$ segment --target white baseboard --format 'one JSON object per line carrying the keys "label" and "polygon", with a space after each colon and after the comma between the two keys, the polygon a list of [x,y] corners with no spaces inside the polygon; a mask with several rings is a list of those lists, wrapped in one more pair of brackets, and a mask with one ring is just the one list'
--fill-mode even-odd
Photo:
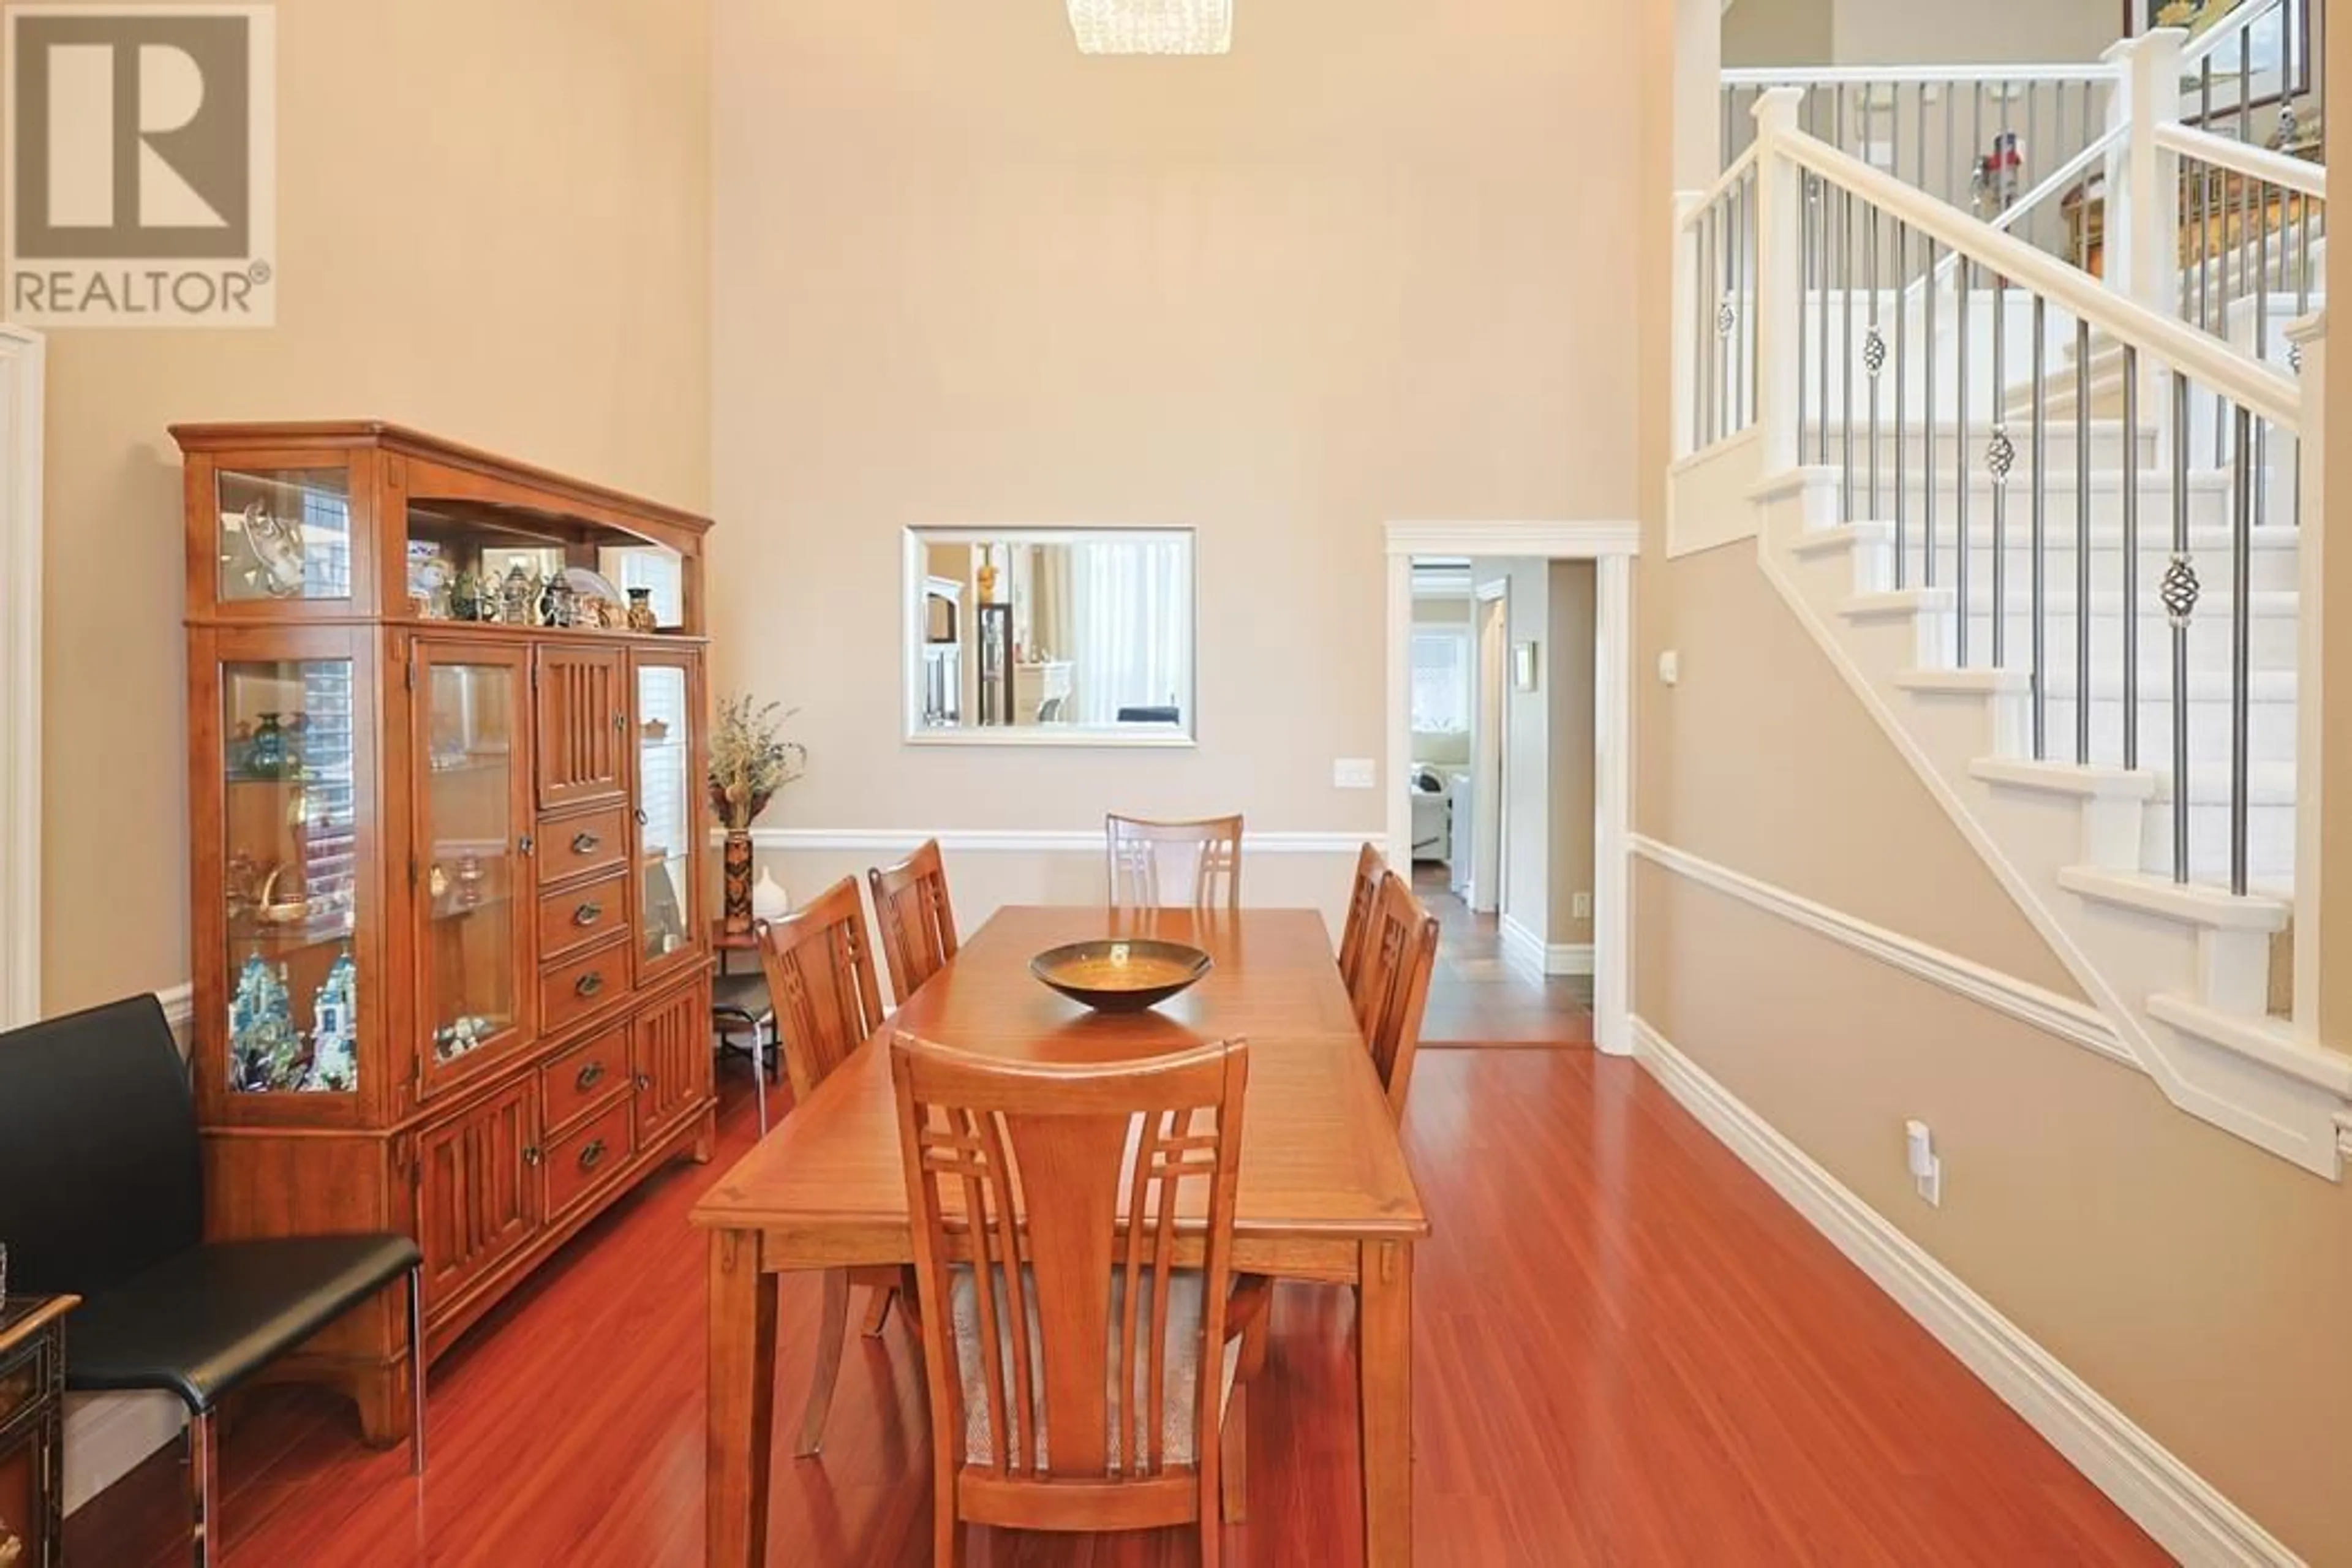
{"label": "white baseboard", "polygon": [[1505,913],[1498,923],[1504,960],[1529,977],[1590,975],[1595,973],[1595,949],[1592,943],[1548,943],[1514,917]]}
{"label": "white baseboard", "polygon": [[2293,1568],[2303,1561],[1950,1271],[1638,1017],[1632,1020],[1636,1058],[1675,1098],[2167,1551],[2185,1563]]}

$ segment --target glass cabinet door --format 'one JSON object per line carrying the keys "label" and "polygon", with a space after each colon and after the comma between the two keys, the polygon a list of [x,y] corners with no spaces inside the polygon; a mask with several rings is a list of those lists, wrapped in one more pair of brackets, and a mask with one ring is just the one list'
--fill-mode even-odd
{"label": "glass cabinet door", "polygon": [[689,658],[640,651],[633,657],[635,710],[636,816],[639,825],[639,980],[696,958],[701,950],[698,865],[696,792],[704,785],[699,774],[699,684]]}
{"label": "glass cabinet door", "polygon": [[358,1089],[359,965],[353,952],[359,872],[352,660],[338,658],[226,662],[220,666],[224,765],[223,853],[228,1007],[226,1085],[230,1094],[350,1094]]}
{"label": "glass cabinet door", "polygon": [[351,470],[340,468],[221,468],[215,475],[218,552],[217,598],[223,605],[352,599],[354,551]]}
{"label": "glass cabinet door", "polygon": [[420,1032],[427,1090],[527,1037],[531,1030],[526,869],[520,862],[529,824],[529,769],[520,732],[527,698],[527,667],[520,650],[419,644],[415,656],[415,759],[419,814],[413,871],[419,921]]}

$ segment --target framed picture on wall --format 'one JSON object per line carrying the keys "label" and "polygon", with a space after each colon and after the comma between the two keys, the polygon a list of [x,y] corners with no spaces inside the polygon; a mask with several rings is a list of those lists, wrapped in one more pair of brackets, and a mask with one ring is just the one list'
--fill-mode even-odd
{"label": "framed picture on wall", "polygon": [[2253,108],[2309,93],[2312,84],[2312,0],[2126,0],[2125,29],[2134,37],[2159,26],[2184,28],[2191,50],[2219,28],[2226,31],[2183,83],[2183,112],[2191,121],[2234,114],[2242,100]]}

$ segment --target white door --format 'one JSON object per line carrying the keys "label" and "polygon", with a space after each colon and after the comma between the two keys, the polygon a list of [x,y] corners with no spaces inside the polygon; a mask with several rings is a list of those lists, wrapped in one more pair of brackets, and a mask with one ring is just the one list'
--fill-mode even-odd
{"label": "white door", "polygon": [[1473,751],[1473,832],[1470,905],[1478,912],[1496,912],[1502,908],[1505,822],[1508,661],[1507,600],[1507,596],[1480,601],[1477,606],[1477,644]]}

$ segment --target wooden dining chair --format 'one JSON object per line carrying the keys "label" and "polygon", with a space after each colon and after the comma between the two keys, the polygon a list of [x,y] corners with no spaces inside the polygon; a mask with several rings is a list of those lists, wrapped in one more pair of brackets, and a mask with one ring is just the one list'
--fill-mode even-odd
{"label": "wooden dining chair", "polygon": [[[857,885],[845,877],[795,913],[761,926],[760,949],[775,1026],[795,1109],[804,1105],[822,1082],[880,1026],[883,1014]],[[881,1333],[894,1299],[904,1291],[905,1271],[886,1266],[828,1270],[824,1279],[824,1321],[796,1452],[803,1458],[819,1452],[846,1333],[850,1289],[862,1284],[871,1292],[862,1331],[869,1338]]]}
{"label": "wooden dining chair", "polygon": [[[1218,1563],[1220,1500],[1237,1518],[1245,1482],[1244,1404],[1220,1308],[1228,1290],[1248,1055],[1241,1041],[1207,1045],[1171,1056],[1098,1065],[1003,1060],[952,1050],[900,1035],[892,1041],[891,1059],[924,1321],[934,1461],[934,1562],[959,1563],[965,1522],[1023,1530],[1087,1531],[1196,1525],[1204,1565]],[[1179,1261],[1179,1212],[1205,1222],[1199,1252]]]}
{"label": "wooden dining chair", "polygon": [[923,844],[904,860],[886,868],[869,869],[868,876],[877,923],[895,995],[900,1005],[958,952],[959,942],[940,848],[935,838]]}
{"label": "wooden dining chair", "polygon": [[1241,856],[1244,819],[1240,815],[1185,821],[1156,821],[1113,815],[1105,819],[1111,906],[1115,909],[1183,907],[1200,910],[1240,909]]}
{"label": "wooden dining chair", "polygon": [[1353,989],[1386,868],[1381,850],[1369,841],[1361,847],[1355,868],[1338,958],[1342,982]]}
{"label": "wooden dining chair", "polygon": [[1391,1117],[1402,1124],[1439,940],[1439,924],[1412,891],[1404,879],[1392,870],[1384,873],[1365,932],[1356,976],[1349,988],[1356,1018],[1385,1093]]}

